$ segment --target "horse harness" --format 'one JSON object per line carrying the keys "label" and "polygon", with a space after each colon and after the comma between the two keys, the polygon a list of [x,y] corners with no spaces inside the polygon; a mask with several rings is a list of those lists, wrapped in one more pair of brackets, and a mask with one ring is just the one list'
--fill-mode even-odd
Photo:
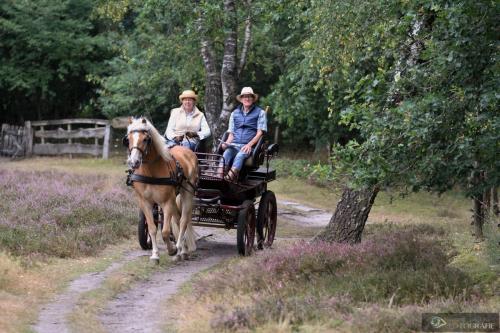
{"label": "horse harness", "polygon": [[[126,181],[126,186],[133,186],[133,182],[137,182],[154,185],[168,185],[176,187],[176,194],[180,193],[180,188],[182,188],[189,192],[194,193],[196,190],[196,185],[191,183],[185,176],[182,168],[177,160],[175,160],[176,166],[175,172],[171,173],[170,177],[152,177],[136,174],[135,174],[133,169],[128,169],[126,172],[128,173]],[[189,185],[190,189],[183,186],[184,181]]]}
{"label": "horse harness", "polygon": [[[175,171],[171,172],[169,177],[152,177],[135,174],[135,169],[129,169],[124,172],[128,173],[126,182],[127,186],[134,186],[134,182],[135,182],[153,185],[166,185],[175,186],[175,193],[178,194],[181,188],[185,189],[185,190],[194,194],[196,191],[196,184],[192,184],[186,177],[179,162],[179,161],[175,160]],[[181,184],[185,181],[191,189],[188,189]]]}
{"label": "horse harness", "polygon": [[[133,182],[137,182],[154,185],[168,185],[176,187],[176,193],[177,195],[182,187],[184,189],[189,192],[191,191],[182,185],[184,181],[191,187],[193,195],[196,190],[196,185],[188,181],[179,162],[174,158],[175,162],[175,171],[171,173],[170,177],[152,177],[136,174],[134,173],[135,169],[128,169],[126,172],[128,173],[126,181],[126,186],[133,186]],[[148,133],[148,137],[146,140],[146,146],[144,152],[139,146],[134,146],[131,148],[129,148],[129,153],[134,149],[139,150],[143,156],[147,154],[149,145],[151,142],[151,138]],[[123,144],[128,147],[128,133],[123,139]],[[151,161],[142,161],[142,163],[151,163],[157,160],[159,156],[155,160]],[[135,130],[130,132],[147,132],[143,130]]]}

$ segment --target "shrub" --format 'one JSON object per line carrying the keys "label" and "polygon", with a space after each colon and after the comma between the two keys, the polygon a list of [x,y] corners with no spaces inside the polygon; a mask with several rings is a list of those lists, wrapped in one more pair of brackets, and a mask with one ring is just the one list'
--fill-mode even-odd
{"label": "shrub", "polygon": [[330,187],[336,185],[333,181],[334,176],[333,171],[330,165],[326,163],[318,161],[315,164],[308,160],[298,160],[283,158],[273,160],[272,165],[280,176],[293,177],[306,180],[310,183],[316,185],[326,187],[326,186]]}

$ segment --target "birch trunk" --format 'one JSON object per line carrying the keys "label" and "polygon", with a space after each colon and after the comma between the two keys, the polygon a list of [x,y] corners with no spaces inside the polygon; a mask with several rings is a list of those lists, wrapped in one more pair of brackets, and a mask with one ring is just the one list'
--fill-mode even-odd
{"label": "birch trunk", "polygon": [[245,22],[244,38],[240,57],[238,59],[238,14],[235,0],[224,0],[224,47],[221,61],[219,61],[212,41],[208,36],[205,19],[201,11],[197,22],[201,40],[201,54],[205,70],[205,95],[204,99],[205,109],[205,114],[210,127],[211,127],[214,146],[217,144],[223,133],[227,130],[229,117],[232,111],[236,106],[236,100],[235,98],[238,93],[238,80],[244,68],[246,61],[251,39],[251,29],[252,25],[250,12],[251,6],[251,0],[243,1],[244,5],[248,12]]}

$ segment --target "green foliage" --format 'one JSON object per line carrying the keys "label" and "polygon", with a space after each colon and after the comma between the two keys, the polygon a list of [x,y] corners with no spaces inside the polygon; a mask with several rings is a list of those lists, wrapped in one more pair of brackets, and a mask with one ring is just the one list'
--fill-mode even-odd
{"label": "green foliage", "polygon": [[86,80],[86,75],[103,71],[102,60],[110,55],[105,38],[97,33],[96,24],[91,18],[92,10],[95,3],[93,0],[44,1],[4,1],[0,6],[0,89],[2,116],[9,120],[38,119],[47,119],[69,115],[76,115],[94,95],[94,86]]}
{"label": "green foliage", "polygon": [[[275,61],[276,56],[285,52],[284,47],[276,47],[276,41],[281,36],[276,36],[267,18],[274,13],[268,11],[268,6],[273,2],[263,1],[253,1],[249,9],[237,1],[237,18],[227,18],[223,8],[223,3],[219,1],[201,1],[195,4],[183,1],[154,0],[145,2],[127,1],[128,12],[124,14],[119,8],[105,2],[99,10],[101,15],[113,17],[118,23],[118,28],[108,37],[119,55],[107,63],[113,71],[95,79],[102,85],[99,102],[104,114],[109,118],[122,115],[135,115],[144,114],[150,116],[159,127],[166,124],[170,109],[179,105],[178,96],[181,90],[191,88],[199,93],[198,107],[203,108],[205,74],[200,53],[200,32],[197,19],[203,15],[203,31],[213,43],[217,67],[222,60],[224,41],[224,25],[235,21],[238,25],[238,47],[241,52],[244,31],[243,26],[244,20],[238,18],[247,16],[247,10],[251,10],[252,20],[252,40],[245,69],[239,81],[241,86],[253,85],[260,95],[267,95],[271,84],[275,81],[280,70],[279,63]],[[268,103],[264,98],[261,103]]]}
{"label": "green foliage", "polygon": [[[498,67],[496,17],[498,2],[480,2],[450,3],[446,1],[423,1],[413,2],[388,0],[379,2],[365,1],[333,1],[326,4],[314,2],[307,12],[310,23],[311,35],[300,45],[305,49],[308,71],[319,77],[315,87],[327,96],[329,108],[340,117],[340,122],[359,132],[359,138],[345,146],[337,145],[334,149],[333,156],[338,173],[351,175],[352,185],[381,184],[405,184],[409,190],[429,189],[443,192],[458,183],[467,189],[469,194],[479,193],[486,187],[499,183],[500,162],[496,156],[499,149],[500,121],[497,108],[499,75]],[[485,181],[471,186],[469,179],[472,171],[484,171],[489,176]]]}
{"label": "green foliage", "polygon": [[323,163],[319,161],[315,162],[308,160],[298,160],[283,158],[273,160],[272,165],[276,170],[280,177],[294,177],[300,179],[304,179],[313,184],[321,186],[331,187],[335,185],[332,183],[333,175],[333,171],[331,165]]}
{"label": "green foliage", "polygon": [[329,107],[327,94],[317,85],[321,78],[320,73],[313,69],[312,64],[304,51],[307,44],[306,40],[312,29],[310,14],[311,1],[295,0],[291,3],[280,1],[268,5],[270,14],[268,19],[272,24],[270,31],[275,35],[274,42],[278,51],[281,73],[277,82],[273,86],[269,99],[282,130],[284,141],[289,144],[300,145],[311,145],[315,147],[322,147],[339,141],[343,142],[354,135],[345,126],[339,125],[339,114]]}
{"label": "green foliage", "polygon": [[109,118],[124,115],[146,115],[153,119],[158,126],[166,125],[170,109],[179,105],[178,96],[180,91],[187,88],[200,91],[203,75],[198,43],[194,35],[192,24],[195,17],[193,8],[184,2],[178,1],[148,1],[137,3],[131,7],[127,16],[120,22],[118,31],[110,34],[109,38],[119,55],[107,63],[113,71],[108,75],[96,78],[102,85],[99,102],[104,114]]}

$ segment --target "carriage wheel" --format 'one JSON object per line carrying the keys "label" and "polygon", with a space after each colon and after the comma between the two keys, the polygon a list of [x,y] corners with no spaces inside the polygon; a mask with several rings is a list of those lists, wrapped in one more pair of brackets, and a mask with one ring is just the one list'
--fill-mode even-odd
{"label": "carriage wheel", "polygon": [[255,209],[252,200],[247,200],[242,203],[243,208],[239,212],[238,216],[237,231],[237,242],[238,254],[247,256],[252,253],[255,236],[255,226],[256,222],[255,217]]}
{"label": "carriage wheel", "polygon": [[262,196],[259,205],[257,219],[258,249],[262,249],[265,247],[270,247],[273,243],[275,236],[277,224],[277,206],[275,194],[271,191],[266,191]]}
{"label": "carriage wheel", "polygon": [[[144,213],[141,211],[139,211],[138,233],[138,239],[140,246],[143,250],[147,250],[152,249],[152,244],[148,229],[148,227]],[[158,223],[155,219],[155,224],[158,228]]]}

